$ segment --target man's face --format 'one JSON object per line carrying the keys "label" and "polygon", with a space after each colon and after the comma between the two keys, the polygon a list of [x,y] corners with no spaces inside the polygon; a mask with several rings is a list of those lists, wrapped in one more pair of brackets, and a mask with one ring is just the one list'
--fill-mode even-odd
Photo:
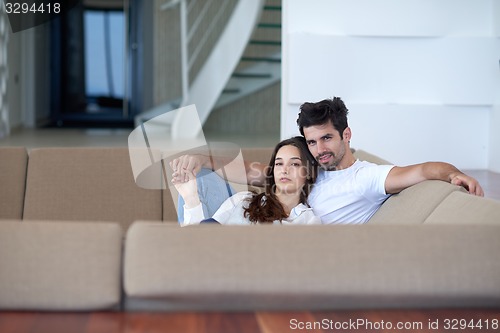
{"label": "man's face", "polygon": [[343,139],[329,120],[327,123],[303,128],[304,135],[310,152],[316,159],[322,168],[326,170],[337,170],[338,165],[339,165],[344,157],[346,149],[346,145]]}

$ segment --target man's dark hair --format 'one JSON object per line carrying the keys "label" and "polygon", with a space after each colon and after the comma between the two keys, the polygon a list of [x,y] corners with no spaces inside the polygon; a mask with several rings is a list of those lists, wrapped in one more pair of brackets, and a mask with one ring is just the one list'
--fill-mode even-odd
{"label": "man's dark hair", "polygon": [[300,112],[297,121],[301,135],[304,135],[303,128],[318,125],[322,125],[330,121],[335,129],[337,130],[342,138],[343,132],[348,126],[347,118],[348,110],[340,97],[334,97],[331,99],[326,99],[316,103],[312,103],[308,102],[304,103],[300,106]]}

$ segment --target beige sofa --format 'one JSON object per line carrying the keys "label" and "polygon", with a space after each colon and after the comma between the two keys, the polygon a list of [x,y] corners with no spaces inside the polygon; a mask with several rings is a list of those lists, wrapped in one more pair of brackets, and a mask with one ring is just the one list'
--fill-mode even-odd
{"label": "beige sofa", "polygon": [[[390,198],[366,225],[359,226],[229,227],[210,225],[181,228],[177,225],[174,201],[169,190],[146,190],[135,185],[128,148],[46,148],[27,151],[23,148],[0,148],[0,310],[180,310],[331,309],[425,307],[500,307],[500,202],[471,196],[458,187],[440,181],[428,181],[412,187]],[[267,162],[270,149],[242,149],[245,159]],[[381,162],[377,157],[357,150],[357,158]]]}

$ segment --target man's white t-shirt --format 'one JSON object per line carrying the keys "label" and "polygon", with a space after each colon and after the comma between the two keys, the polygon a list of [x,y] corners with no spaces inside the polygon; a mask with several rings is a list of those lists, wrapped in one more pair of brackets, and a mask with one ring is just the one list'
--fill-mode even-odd
{"label": "man's white t-shirt", "polygon": [[366,223],[373,215],[390,195],[385,193],[385,181],[393,165],[379,165],[364,161],[357,160],[352,166],[344,170],[328,171],[320,169],[317,179],[308,200],[315,214],[320,217],[323,224],[359,224]]}
{"label": "man's white t-shirt", "polygon": [[[221,224],[242,225],[247,225],[252,224],[248,217],[244,216],[244,209],[248,207],[249,203],[248,199],[249,199],[253,196],[253,192],[244,191],[237,193],[225,201],[212,217],[214,219]],[[312,209],[303,204],[300,203],[292,209],[289,217],[281,221],[274,221],[273,224],[293,225],[300,224],[321,224],[319,217],[315,216]],[[184,221],[181,226],[197,224],[205,218],[201,204],[191,208],[184,207]]]}

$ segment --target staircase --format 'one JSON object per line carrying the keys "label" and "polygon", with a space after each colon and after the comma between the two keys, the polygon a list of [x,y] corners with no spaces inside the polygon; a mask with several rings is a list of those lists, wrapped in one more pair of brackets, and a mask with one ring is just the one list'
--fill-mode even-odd
{"label": "staircase", "polygon": [[[281,0],[238,0],[231,17],[207,59],[194,78],[189,78],[189,69],[183,73],[183,96],[158,106],[138,115],[135,119],[136,126],[140,126],[145,123],[162,122],[158,125],[169,130],[172,138],[193,137],[200,135],[199,131],[193,130],[193,119],[183,114],[170,111],[192,104],[196,105],[200,119],[201,125],[206,121],[213,109],[220,108],[230,104],[280,81],[281,77]],[[174,0],[163,5],[164,9],[177,5],[190,7],[196,0]],[[241,23],[251,24],[250,29],[246,37]],[[185,58],[182,66],[190,64],[190,59]],[[253,22],[251,16],[252,12],[256,16]],[[184,34],[189,35],[189,26]],[[238,58],[230,59],[236,54]],[[261,8],[254,8],[257,4]],[[274,4],[278,1],[280,5]]]}
{"label": "staircase", "polygon": [[281,80],[281,0],[267,0],[262,10],[262,14],[249,42],[239,63],[213,109],[218,109],[268,87]]}

